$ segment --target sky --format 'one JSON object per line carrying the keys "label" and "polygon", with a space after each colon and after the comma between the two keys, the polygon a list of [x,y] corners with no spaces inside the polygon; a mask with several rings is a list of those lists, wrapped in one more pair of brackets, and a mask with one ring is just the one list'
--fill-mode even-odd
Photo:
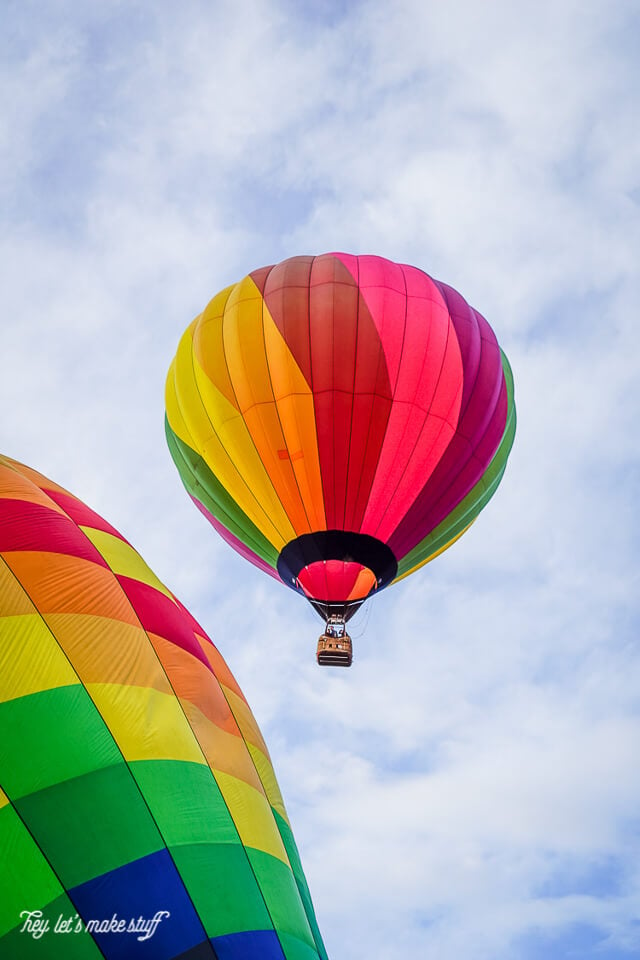
{"label": "sky", "polygon": [[[210,633],[248,697],[271,752],[331,960],[460,960],[627,960],[640,954],[640,700],[639,479],[640,354],[636,332],[640,294],[640,9],[632,0],[541,0],[537,3],[411,0],[313,3],[278,0],[101,2],[1,0],[0,85],[2,319],[0,323],[0,450],[66,486],[119,529]],[[469,532],[447,553],[378,597],[353,620],[354,664],[350,671],[320,670],[314,656],[320,622],[307,604],[238,557],[213,532],[184,492],[164,441],[164,379],[182,331],[216,292],[261,265],[332,250],[376,254],[416,265],[455,288],[490,321],[513,366],[519,431],[501,487]]]}

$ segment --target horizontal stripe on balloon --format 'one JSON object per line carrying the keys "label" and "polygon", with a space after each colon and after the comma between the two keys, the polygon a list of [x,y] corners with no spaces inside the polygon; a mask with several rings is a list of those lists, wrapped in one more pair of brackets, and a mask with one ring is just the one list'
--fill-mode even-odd
{"label": "horizontal stripe on balloon", "polygon": [[63,517],[64,512],[52,499],[50,495],[46,493],[18,469],[19,465],[14,461],[0,455],[0,498],[8,500],[15,500],[47,507]]}
{"label": "horizontal stripe on balloon", "polygon": [[21,584],[33,603],[42,614],[53,613],[80,613],[105,617],[138,626],[139,621],[110,569],[80,558],[57,553],[37,551],[15,551],[4,555],[4,561]]}
{"label": "horizontal stripe on balloon", "polygon": [[172,599],[159,592],[145,583],[123,576],[117,576],[117,580],[130,603],[142,627],[148,632],[158,634],[184,650],[208,666],[200,644],[194,634],[190,624],[186,623],[180,609]]}
{"label": "horizontal stripe on balloon", "polygon": [[51,505],[56,504],[78,527],[89,528],[103,532],[119,539],[126,543],[125,538],[110,524],[83,503],[70,494],[56,490],[48,491]]}
{"label": "horizontal stripe on balloon", "polygon": [[161,582],[151,570],[133,547],[116,535],[98,529],[82,526],[80,528],[106,562],[114,573],[126,576],[130,579],[135,579],[155,588],[173,600],[172,594]]}
{"label": "horizontal stripe on balloon", "polygon": [[2,498],[0,502],[0,554],[15,551],[49,551],[89,560],[103,567],[107,565],[99,552],[76,525],[66,517],[51,510],[49,506],[23,502]]}
{"label": "horizontal stripe on balloon", "polygon": [[0,702],[28,696],[34,693],[56,687],[63,687],[75,684],[78,680],[76,672],[41,615],[35,612],[31,614],[0,617]]}
{"label": "horizontal stripe on balloon", "polygon": [[[170,956],[207,948],[212,939],[252,927],[272,931],[288,956],[325,957],[295,845],[290,839],[282,801],[262,737],[238,685],[220,655],[191,615],[154,575],[125,540],[65,492],[31,470],[26,481],[20,465],[0,457],[8,497],[0,497],[15,535],[0,565],[0,693],[9,698],[0,704],[0,848],[19,869],[0,876],[0,956],[22,956],[21,913],[26,902],[56,921],[59,916],[107,917],[132,912],[153,917],[161,895],[174,920],[163,939],[157,929],[152,942]],[[65,956],[98,957],[95,939],[91,936],[60,944]],[[127,940],[107,934],[94,934],[109,957],[127,956]],[[64,513],[37,484],[46,485],[66,507]],[[58,552],[71,544],[79,556]]]}

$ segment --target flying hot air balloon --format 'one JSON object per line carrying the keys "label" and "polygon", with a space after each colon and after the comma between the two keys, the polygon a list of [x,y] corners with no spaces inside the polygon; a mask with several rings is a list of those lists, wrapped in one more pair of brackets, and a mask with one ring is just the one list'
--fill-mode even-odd
{"label": "flying hot air balloon", "polygon": [[221,536],[244,557],[307,598],[326,624],[316,652],[319,663],[351,664],[351,644],[344,625],[368,597],[421,567],[457,540],[493,495],[502,477],[515,434],[513,381],[509,363],[487,321],[450,287],[416,268],[377,257],[331,253],[315,257],[299,256],[257,270],[217,294],[183,334],[166,383],[166,432],[170,451],[188,493]]}
{"label": "flying hot air balloon", "polygon": [[221,655],[199,625],[116,530],[66,490],[22,464],[0,456],[0,957],[4,960],[100,960],[327,960],[302,868],[267,749],[246,700]]}

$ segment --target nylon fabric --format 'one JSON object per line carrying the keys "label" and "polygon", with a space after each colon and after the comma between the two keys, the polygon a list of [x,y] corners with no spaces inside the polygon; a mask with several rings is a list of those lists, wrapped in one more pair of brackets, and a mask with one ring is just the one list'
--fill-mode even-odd
{"label": "nylon fabric", "polygon": [[[8,458],[0,458],[0,545],[0,609],[0,957],[28,957],[32,939],[20,935],[22,909],[40,909],[53,926],[60,913],[83,918],[153,917],[158,909],[171,913],[154,934],[153,949],[166,958],[214,956],[215,938],[249,934],[269,935],[283,957],[326,957],[303,876],[293,874],[289,858],[296,846],[282,842],[286,814],[267,750],[241,690],[205,632],[120,535],[67,492]],[[49,958],[104,957],[110,960],[136,955],[126,937],[95,931],[68,940],[52,936],[45,942]],[[263,960],[252,948],[245,960]]]}
{"label": "nylon fabric", "polygon": [[[349,555],[314,557],[326,566],[292,576],[287,558],[303,538],[335,531],[371,537],[394,556],[393,573],[382,586],[411,572],[456,542],[492,496],[502,476],[515,431],[513,389],[498,342],[487,321],[457,291],[415,267],[368,255],[337,253],[296,257],[254,271],[216,296],[181,340],[167,380],[167,433],[171,453],[188,492],[219,534],[243,557],[305,596],[323,618],[351,602],[350,613],[382,584],[364,571],[350,580],[338,562],[353,562]],[[223,454],[206,430],[207,417],[216,423],[217,437],[233,422],[238,441],[225,440]],[[200,385],[195,398],[190,392],[194,375]],[[278,529],[277,538],[265,526],[270,522]],[[247,491],[256,498],[250,510]],[[171,397],[178,394],[180,412]]]}

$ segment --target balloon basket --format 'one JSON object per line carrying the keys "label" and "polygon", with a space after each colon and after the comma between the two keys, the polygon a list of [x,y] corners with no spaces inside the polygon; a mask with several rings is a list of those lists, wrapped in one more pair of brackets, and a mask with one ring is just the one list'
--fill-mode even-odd
{"label": "balloon basket", "polygon": [[336,637],[325,633],[318,639],[317,652],[317,663],[322,666],[332,666],[349,667],[352,663],[352,641],[348,634],[344,633],[341,637]]}

